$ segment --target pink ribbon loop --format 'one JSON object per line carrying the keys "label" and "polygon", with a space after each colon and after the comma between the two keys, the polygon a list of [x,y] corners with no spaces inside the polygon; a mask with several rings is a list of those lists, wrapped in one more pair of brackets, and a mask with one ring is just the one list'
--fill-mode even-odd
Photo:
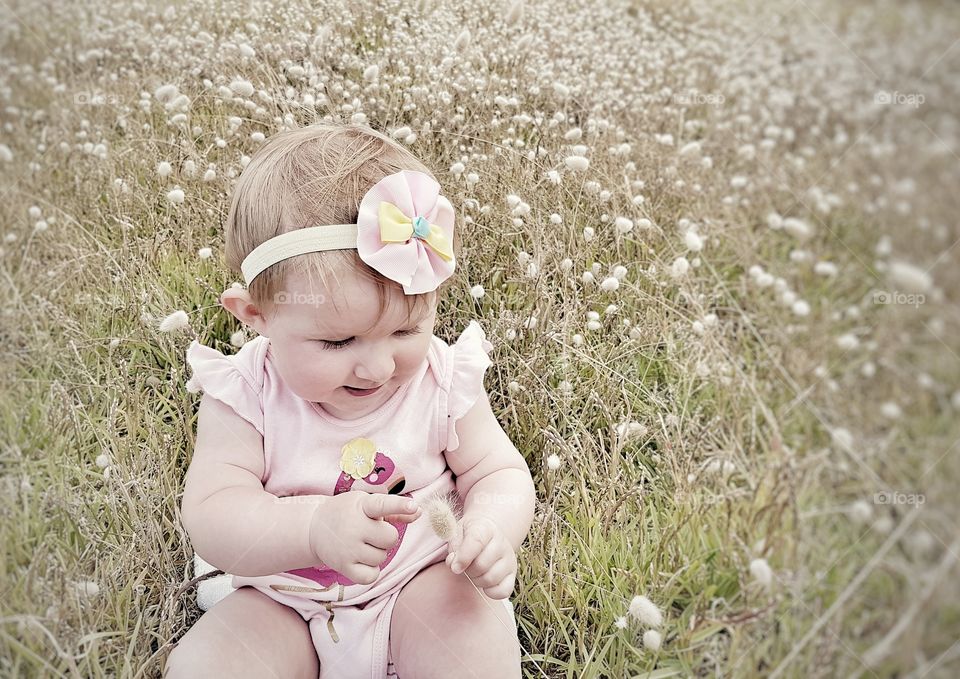
{"label": "pink ribbon loop", "polygon": [[[455,215],[452,205],[440,192],[440,184],[430,176],[420,171],[403,170],[380,179],[365,195],[360,203],[357,223],[357,247],[359,255],[364,262],[388,278],[401,284],[406,295],[420,294],[436,290],[441,283],[452,275],[456,264],[452,249]],[[405,240],[398,240],[397,232],[410,236]],[[390,215],[382,220],[380,215]]]}

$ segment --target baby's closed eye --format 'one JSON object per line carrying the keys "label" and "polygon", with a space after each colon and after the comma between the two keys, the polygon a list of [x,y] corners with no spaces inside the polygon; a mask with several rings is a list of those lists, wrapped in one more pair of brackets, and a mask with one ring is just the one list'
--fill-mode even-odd
{"label": "baby's closed eye", "polygon": [[[335,340],[317,339],[312,341],[321,343],[321,346],[325,349],[337,349],[345,347],[353,341],[356,337],[350,337],[343,340]],[[404,337],[415,335],[421,332],[420,327],[403,330],[399,330],[394,333],[395,336]]]}

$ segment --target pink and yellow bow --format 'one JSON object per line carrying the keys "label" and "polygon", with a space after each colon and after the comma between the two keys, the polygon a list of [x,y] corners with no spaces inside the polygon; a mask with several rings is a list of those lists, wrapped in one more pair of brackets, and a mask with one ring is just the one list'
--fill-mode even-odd
{"label": "pink and yellow bow", "polygon": [[403,170],[380,179],[364,196],[359,207],[357,223],[357,249],[362,260],[385,276],[401,284],[407,295],[427,293],[434,290],[454,272],[456,262],[452,248],[455,213],[449,201],[440,194],[440,184],[429,175],[418,171]]}
{"label": "pink and yellow bow", "polygon": [[417,216],[412,220],[395,205],[385,201],[380,203],[379,210],[379,221],[381,240],[385,243],[404,243],[412,237],[420,238],[439,255],[446,260],[454,259],[452,249],[440,226],[429,223],[423,216]]}

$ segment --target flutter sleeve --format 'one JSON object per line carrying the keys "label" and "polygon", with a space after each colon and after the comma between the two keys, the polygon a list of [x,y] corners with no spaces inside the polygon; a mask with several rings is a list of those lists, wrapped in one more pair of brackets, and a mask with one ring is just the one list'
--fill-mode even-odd
{"label": "flutter sleeve", "polygon": [[451,452],[460,446],[454,423],[464,416],[476,402],[484,388],[483,380],[485,371],[492,363],[489,353],[493,348],[479,323],[475,320],[470,322],[450,350],[447,403],[446,450]]}
{"label": "flutter sleeve", "polygon": [[259,344],[267,338],[259,338],[244,345],[237,354],[229,356],[193,340],[187,349],[186,358],[193,374],[187,383],[188,390],[194,393],[201,391],[231,407],[238,415],[255,427],[260,434],[264,433],[261,397],[263,382],[263,348]]}

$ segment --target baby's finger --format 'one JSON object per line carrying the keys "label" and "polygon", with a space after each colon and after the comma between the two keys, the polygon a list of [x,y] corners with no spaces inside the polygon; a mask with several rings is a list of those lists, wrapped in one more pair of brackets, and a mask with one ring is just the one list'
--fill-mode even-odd
{"label": "baby's finger", "polygon": [[360,563],[369,566],[378,567],[386,558],[388,550],[375,547],[368,544],[363,544],[358,550],[354,556],[355,560]]}
{"label": "baby's finger", "polygon": [[[493,538],[488,542],[466,570],[466,573],[472,578],[480,577],[486,574],[494,565],[505,557],[505,552],[499,538]],[[501,580],[503,576],[502,572],[497,581]],[[491,582],[487,584],[495,584]]]}
{"label": "baby's finger", "polygon": [[399,538],[399,530],[388,522],[384,521],[371,522],[372,525],[366,535],[365,542],[375,547],[387,550],[394,546]]}
{"label": "baby's finger", "polygon": [[455,553],[451,568],[452,572],[457,573],[461,573],[470,567],[477,555],[479,555],[489,540],[488,536],[482,534],[477,531],[466,531],[463,541]]}
{"label": "baby's finger", "polygon": [[510,562],[505,559],[500,559],[487,569],[474,575],[468,569],[467,573],[473,581],[475,585],[482,588],[495,586],[499,583],[511,572],[512,568]]}
{"label": "baby's finger", "polygon": [[366,495],[362,500],[362,509],[368,518],[377,519],[395,515],[414,517],[419,507],[415,500],[401,496],[378,493]]}
{"label": "baby's finger", "polygon": [[506,599],[512,594],[515,584],[515,571],[512,571],[500,582],[495,586],[483,588],[484,593],[489,597],[493,599]]}
{"label": "baby's finger", "polygon": [[380,573],[380,569],[375,566],[371,566],[360,563],[352,563],[344,570],[343,574],[355,583],[362,584],[370,584],[376,581]]}
{"label": "baby's finger", "polygon": [[421,508],[417,505],[416,511],[411,514],[396,514],[385,516],[383,520],[390,522],[398,522],[411,523],[419,518],[422,513]]}

